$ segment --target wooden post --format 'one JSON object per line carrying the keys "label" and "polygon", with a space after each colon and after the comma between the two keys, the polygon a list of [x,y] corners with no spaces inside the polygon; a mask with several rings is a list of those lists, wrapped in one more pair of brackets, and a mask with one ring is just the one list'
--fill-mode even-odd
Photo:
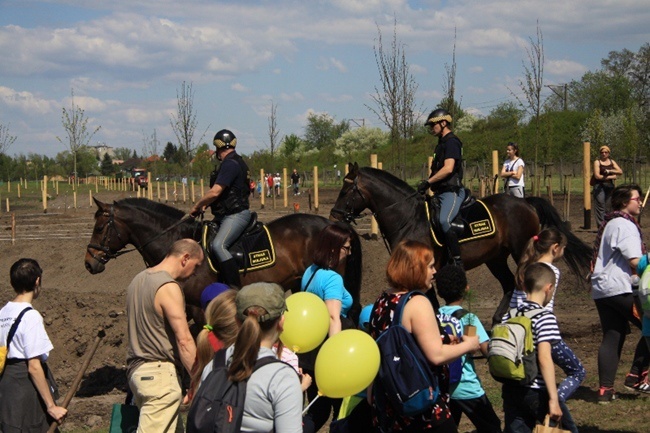
{"label": "wooden post", "polygon": [[17,196],[19,200],[21,197],[21,186],[19,183],[17,186]]}
{"label": "wooden post", "polygon": [[166,180],[164,183],[164,198],[166,204],[168,201],[168,184]]}
{"label": "wooden post", "polygon": [[89,206],[92,207],[93,201],[92,190],[87,191],[89,192]]}
{"label": "wooden post", "polygon": [[204,195],[204,181],[202,177],[200,180],[200,189],[201,197],[205,196]]}
{"label": "wooden post", "polygon": [[319,204],[318,179],[318,167],[314,166],[313,170],[314,194],[314,211],[317,215],[318,213]]}
{"label": "wooden post", "polygon": [[95,192],[98,193],[99,185],[98,179],[99,178],[95,177]]}
{"label": "wooden post", "polygon": [[181,182],[182,186],[182,193],[183,203],[185,204],[187,199],[186,198],[186,184],[183,182]]}
{"label": "wooden post", "polygon": [[6,211],[9,212],[10,212],[10,205],[9,198],[6,198]]}
{"label": "wooden post", "polygon": [[584,208],[583,210],[584,218],[583,222],[584,226],[583,228],[587,230],[591,229],[591,200],[590,187],[589,183],[591,175],[590,142],[585,141],[583,144],[583,186]]}
{"label": "wooden post", "polygon": [[261,191],[259,195],[260,195],[260,203],[261,209],[264,209],[265,205],[265,191],[266,187],[265,174],[264,169],[260,169],[260,173]]}
{"label": "wooden post", "polygon": [[[430,176],[430,168],[433,162],[433,156],[428,156],[427,159],[427,171],[426,178],[427,180]],[[427,194],[432,197],[433,193],[430,188],[427,190]]]}
{"label": "wooden post", "polygon": [[483,198],[485,195],[485,178],[479,178],[479,197]]}
{"label": "wooden post", "polygon": [[149,170],[147,173],[147,187],[146,192],[147,190],[147,198],[150,200],[154,199],[153,198],[153,192],[151,180],[152,180],[151,172]]}
{"label": "wooden post", "polygon": [[77,208],[77,190],[73,191],[73,206],[76,211]]}
{"label": "wooden post", "polygon": [[156,181],[156,189],[157,193],[156,196],[158,201],[160,201],[161,197],[160,190],[160,182],[158,181]]}
{"label": "wooden post", "polygon": [[47,180],[48,180],[47,176],[44,176],[42,186],[42,194],[43,208],[43,212],[47,214]]}
{"label": "wooden post", "polygon": [[178,196],[177,192],[176,181],[174,181],[173,184],[173,188],[172,193],[174,197],[174,203],[178,202],[177,201],[177,196]]}
{"label": "wooden post", "polygon": [[383,170],[383,164],[382,162],[378,162],[377,164],[377,168],[380,170]]}
{"label": "wooden post", "polygon": [[59,183],[60,183],[57,179],[56,184],[56,194],[58,198],[59,192]]}
{"label": "wooden post", "polygon": [[136,197],[139,198],[141,197],[141,189],[139,185],[137,185],[136,187],[135,185],[136,191]]}
{"label": "wooden post", "polygon": [[493,194],[497,194],[499,191],[499,181],[498,183],[499,168],[498,151],[493,149],[492,154],[492,176],[494,180],[492,191]]}
{"label": "wooden post", "polygon": [[[12,245],[16,244],[15,243],[16,237],[16,226],[15,213],[11,213],[11,237]],[[7,207],[9,207],[9,200],[7,197]]]}
{"label": "wooden post", "polygon": [[283,176],[282,180],[283,184],[283,203],[285,208],[289,207],[288,206],[288,192],[287,173],[287,167],[283,168]]}
{"label": "wooden post", "polygon": [[193,180],[192,179],[190,187],[190,192],[191,196],[190,198],[190,202],[193,203],[195,202],[195,184]]}
{"label": "wooden post", "polygon": [[344,176],[348,176],[347,175],[349,172],[349,166],[350,165],[346,164],[344,166]]}
{"label": "wooden post", "polygon": [[[379,228],[378,229],[378,224],[373,215],[371,218],[371,238],[375,240],[378,238]],[[370,157],[370,163],[371,167],[376,168],[378,168],[377,154],[371,154]]]}

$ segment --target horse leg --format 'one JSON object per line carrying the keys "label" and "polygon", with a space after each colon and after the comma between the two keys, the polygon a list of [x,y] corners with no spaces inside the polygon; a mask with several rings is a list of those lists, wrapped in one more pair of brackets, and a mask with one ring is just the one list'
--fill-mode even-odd
{"label": "horse leg", "polygon": [[501,284],[503,292],[503,296],[492,319],[492,325],[494,325],[501,322],[501,319],[507,310],[515,287],[515,278],[508,265],[507,259],[509,255],[502,255],[487,262],[486,265],[490,271]]}

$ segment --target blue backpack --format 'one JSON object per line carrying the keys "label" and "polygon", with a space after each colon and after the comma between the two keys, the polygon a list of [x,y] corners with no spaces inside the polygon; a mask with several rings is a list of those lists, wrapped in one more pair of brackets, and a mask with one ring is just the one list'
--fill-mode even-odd
{"label": "blue backpack", "polygon": [[[419,292],[410,292],[402,296],[394,312],[393,318],[390,326],[379,335],[376,341],[380,351],[381,359],[379,371],[374,381],[373,390],[380,425],[386,425],[381,418],[386,415],[385,407],[387,398],[390,404],[399,414],[407,416],[416,416],[431,408],[438,399],[440,393],[437,377],[434,373],[412,334],[403,327],[401,323],[403,309],[406,303],[412,296],[425,294]],[[373,315],[377,309],[373,307]]]}
{"label": "blue backpack", "polygon": [[[457,337],[460,342],[463,335],[463,327],[461,320],[467,313],[467,311],[461,308],[450,314],[437,313],[441,329],[449,336]],[[449,363],[448,362],[449,372],[449,381],[450,385],[454,385],[460,382],[462,376],[463,362],[464,357],[461,357]]]}

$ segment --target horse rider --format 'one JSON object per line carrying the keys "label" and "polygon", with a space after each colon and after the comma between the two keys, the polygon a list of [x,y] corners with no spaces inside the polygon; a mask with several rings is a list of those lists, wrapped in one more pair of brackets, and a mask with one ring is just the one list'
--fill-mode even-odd
{"label": "horse rider", "polygon": [[429,178],[418,185],[418,192],[425,194],[430,188],[439,199],[440,203],[439,223],[448,249],[450,262],[462,266],[460,251],[457,234],[451,227],[453,220],[457,215],[461,205],[465,198],[465,190],[462,184],[463,175],[462,162],[462,142],[451,130],[452,117],[444,108],[437,108],[430,113],[425,124],[431,134],[438,137],[438,143],[435,150]]}
{"label": "horse rider", "polygon": [[216,133],[213,142],[216,148],[216,158],[221,161],[221,166],[210,174],[210,189],[195,203],[190,212],[191,216],[197,216],[209,205],[216,221],[219,225],[219,230],[213,241],[211,246],[219,261],[219,267],[223,282],[237,287],[241,286],[238,266],[228,249],[242,233],[249,223],[251,216],[249,208],[249,195],[250,191],[248,181],[250,177],[249,168],[235,149],[237,140],[233,132],[223,129]]}

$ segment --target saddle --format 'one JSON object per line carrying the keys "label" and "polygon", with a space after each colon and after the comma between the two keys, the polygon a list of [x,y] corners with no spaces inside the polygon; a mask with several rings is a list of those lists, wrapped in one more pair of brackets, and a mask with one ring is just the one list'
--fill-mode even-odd
{"label": "saddle", "polygon": [[[276,256],[271,236],[266,225],[259,221],[256,212],[251,212],[251,218],[249,224],[240,236],[229,249],[229,250],[239,267],[240,271],[245,274],[250,271],[256,271],[270,267],[275,264]],[[201,244],[204,250],[206,258],[212,272],[218,273],[218,259],[212,250],[211,245],[219,229],[219,224],[214,221],[204,221],[202,229]]]}
{"label": "saddle", "polygon": [[[465,188],[465,198],[461,206],[458,214],[452,222],[451,229],[455,231],[457,235],[459,244],[470,241],[486,237],[493,236],[496,232],[493,218],[488,208],[482,201],[475,198],[469,189]],[[427,216],[430,226],[430,230],[433,241],[436,246],[442,247],[444,243],[444,235],[439,225],[440,204],[439,199],[435,196],[430,197],[426,196],[425,205]]]}

